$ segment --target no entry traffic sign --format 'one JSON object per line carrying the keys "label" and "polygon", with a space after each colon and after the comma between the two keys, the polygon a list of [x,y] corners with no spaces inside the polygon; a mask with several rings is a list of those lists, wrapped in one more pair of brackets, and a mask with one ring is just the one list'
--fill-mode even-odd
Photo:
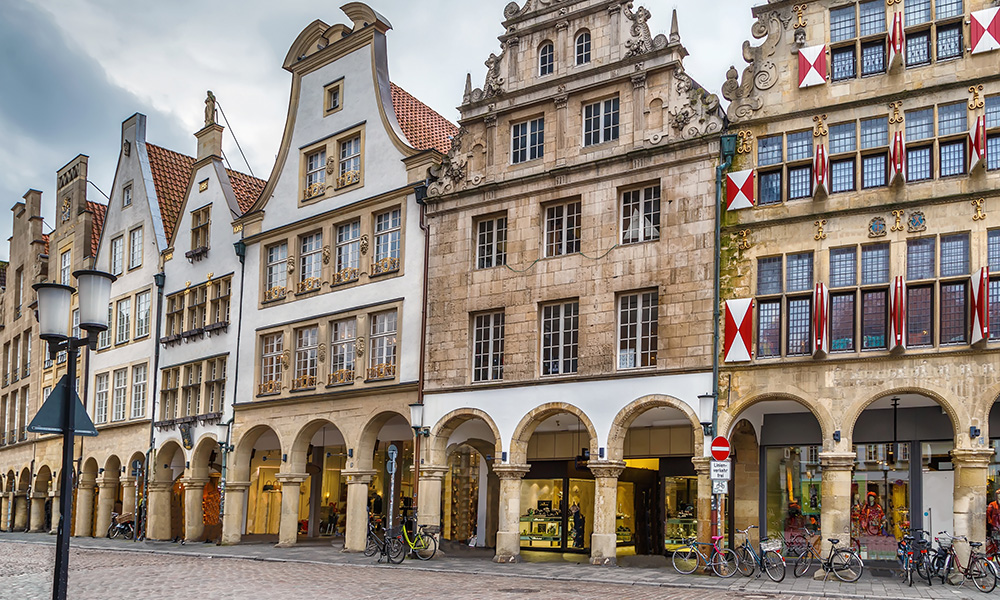
{"label": "no entry traffic sign", "polygon": [[711,453],[714,460],[721,461],[727,460],[730,455],[730,444],[726,437],[718,436],[711,441]]}

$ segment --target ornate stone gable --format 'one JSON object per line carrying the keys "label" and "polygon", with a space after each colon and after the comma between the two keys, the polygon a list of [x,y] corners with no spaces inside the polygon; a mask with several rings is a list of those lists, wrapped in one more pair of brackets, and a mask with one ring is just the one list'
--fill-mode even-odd
{"label": "ornate stone gable", "polygon": [[743,71],[741,81],[735,66],[731,66],[727,73],[727,79],[722,88],[723,95],[730,103],[727,113],[728,119],[733,123],[749,119],[763,106],[763,102],[756,92],[771,89],[778,82],[778,69],[772,58],[792,19],[792,11],[790,5],[779,9],[761,12],[750,31],[755,39],[765,38],[760,46],[752,46],[748,40],[743,42],[743,57],[748,64]]}

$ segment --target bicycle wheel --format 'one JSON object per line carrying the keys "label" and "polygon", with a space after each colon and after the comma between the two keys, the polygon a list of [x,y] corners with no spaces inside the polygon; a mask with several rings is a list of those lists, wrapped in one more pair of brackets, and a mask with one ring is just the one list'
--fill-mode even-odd
{"label": "bicycle wheel", "polygon": [[852,550],[856,553],[860,554],[861,548],[860,541],[856,538],[852,536],[850,544]]}
{"label": "bicycle wheel", "polygon": [[787,548],[791,556],[798,556],[805,550],[809,543],[806,537],[801,534],[797,534],[791,538],[791,539],[787,545]]}
{"label": "bicycle wheel", "polygon": [[930,557],[923,553],[920,558],[915,560],[915,564],[916,572],[918,577],[925,580],[930,585],[932,585],[932,578],[930,561]]}
{"label": "bicycle wheel", "polygon": [[367,537],[366,546],[364,552],[364,556],[369,557],[369,558],[375,556],[379,551],[379,541],[370,531]]}
{"label": "bicycle wheel", "polygon": [[997,581],[997,573],[992,563],[979,556],[976,556],[971,559],[971,563],[969,569],[969,575],[975,585],[981,592],[988,593],[992,591],[996,587]]}
{"label": "bicycle wheel", "polygon": [[752,576],[755,570],[755,562],[752,553],[746,545],[740,547],[736,550],[738,561],[737,567],[741,575],[747,577]]}
{"label": "bicycle wheel", "polygon": [[807,548],[802,554],[800,554],[795,563],[793,570],[794,577],[799,578],[806,574],[811,567],[815,556],[811,549]]}
{"label": "bicycle wheel", "polygon": [[731,549],[726,548],[716,554],[712,560],[712,570],[721,578],[728,578],[733,576],[738,570],[739,560],[735,552]]}
{"label": "bicycle wheel", "polygon": [[681,574],[691,574],[697,569],[699,562],[699,555],[693,547],[686,548],[675,550],[672,557],[672,563],[675,570]]}
{"label": "bicycle wheel", "polygon": [[839,549],[831,556],[830,565],[836,577],[842,581],[850,583],[857,581],[861,576],[863,572],[863,563],[858,555],[852,551],[847,549]]}
{"label": "bicycle wheel", "polygon": [[116,539],[120,533],[119,529],[114,523],[108,527],[107,537],[111,539]]}
{"label": "bicycle wheel", "polygon": [[125,528],[124,538],[127,540],[132,540],[134,536],[134,530],[132,524],[127,524]]}
{"label": "bicycle wheel", "polygon": [[437,543],[434,537],[419,532],[414,540],[412,551],[420,560],[429,560],[435,555],[437,548]]}
{"label": "bicycle wheel", "polygon": [[393,564],[399,564],[403,562],[406,554],[406,546],[399,537],[389,537],[386,541],[386,549],[388,561]]}
{"label": "bicycle wheel", "polygon": [[776,583],[780,582],[784,579],[786,572],[786,567],[785,562],[781,556],[777,551],[768,551],[763,554],[762,560],[765,571],[770,579]]}

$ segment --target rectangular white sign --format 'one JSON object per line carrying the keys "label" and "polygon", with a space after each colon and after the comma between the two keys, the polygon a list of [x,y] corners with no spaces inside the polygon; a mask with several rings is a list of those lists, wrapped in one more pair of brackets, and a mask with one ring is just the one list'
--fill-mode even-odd
{"label": "rectangular white sign", "polygon": [[715,480],[728,481],[730,478],[730,461],[717,461],[713,460],[710,464],[710,479]]}
{"label": "rectangular white sign", "polygon": [[728,493],[728,482],[723,480],[712,480],[713,487],[712,494],[724,494]]}

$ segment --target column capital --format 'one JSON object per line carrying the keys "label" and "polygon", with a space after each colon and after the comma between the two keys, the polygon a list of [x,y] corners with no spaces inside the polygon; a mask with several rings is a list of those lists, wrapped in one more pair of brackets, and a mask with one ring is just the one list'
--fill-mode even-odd
{"label": "column capital", "polygon": [[153,481],[149,482],[149,492],[160,492],[169,491],[173,486],[173,482],[167,481]]}
{"label": "column capital", "polygon": [[278,473],[275,477],[277,481],[281,482],[283,485],[288,484],[298,485],[305,481],[308,477],[308,474],[304,473]]}
{"label": "column capital", "polygon": [[595,478],[612,478],[617,479],[626,467],[625,461],[588,461],[587,465]]}
{"label": "column capital", "polygon": [[251,485],[249,481],[241,481],[237,482],[223,482],[222,486],[226,492],[233,491],[246,491]]}
{"label": "column capital", "polygon": [[47,498],[48,496],[46,492],[33,492],[29,498],[29,499],[34,500],[41,500]]}
{"label": "column capital", "polygon": [[494,471],[501,480],[513,480],[522,479],[527,474],[530,469],[529,465],[500,464],[494,466]]}
{"label": "column capital", "polygon": [[987,447],[985,448],[956,448],[951,450],[950,453],[953,462],[956,466],[969,467],[987,468],[991,462],[994,452],[992,448]]}
{"label": "column capital", "polygon": [[209,478],[203,478],[183,477],[180,481],[186,488],[190,488],[194,489],[199,488],[203,488],[209,482]]}
{"label": "column capital", "polygon": [[708,456],[696,456],[691,459],[697,474],[705,474],[709,473],[711,466],[712,458]]}
{"label": "column capital", "polygon": [[366,484],[370,483],[377,472],[374,470],[366,470],[357,469],[353,470],[344,470],[341,474],[347,477],[348,484]]}
{"label": "column capital", "polygon": [[121,477],[119,480],[122,486],[132,486],[136,485],[136,478],[129,476],[127,477]]}
{"label": "column capital", "polygon": [[119,482],[118,478],[100,477],[96,482],[97,487],[103,489],[113,488],[118,486]]}
{"label": "column capital", "polygon": [[442,480],[445,476],[448,470],[448,466],[432,465],[420,465],[420,478],[427,479]]}
{"label": "column capital", "polygon": [[855,453],[847,452],[820,452],[819,455],[821,466],[824,471],[849,471],[853,469],[857,456]]}

